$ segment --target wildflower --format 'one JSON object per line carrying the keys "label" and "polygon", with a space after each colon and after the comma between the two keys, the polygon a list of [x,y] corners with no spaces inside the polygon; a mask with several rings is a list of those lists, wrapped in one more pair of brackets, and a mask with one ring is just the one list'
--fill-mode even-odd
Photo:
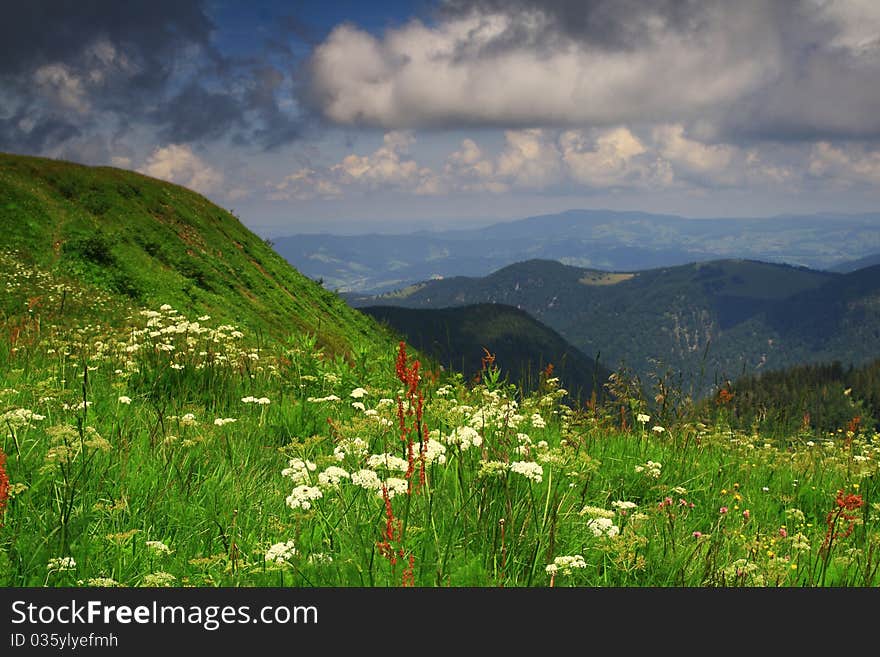
{"label": "wildflower", "polygon": [[144,587],[170,587],[178,579],[173,575],[164,571],[159,571],[157,572],[145,575],[142,582]]}
{"label": "wildflower", "polygon": [[379,467],[383,467],[388,470],[392,470],[405,472],[409,469],[409,464],[407,460],[388,453],[374,454],[368,457],[367,462],[367,466],[374,469]]}
{"label": "wildflower", "polygon": [[350,392],[350,397],[357,399],[363,398],[368,393],[363,387],[358,387]]}
{"label": "wildflower", "polygon": [[0,448],[0,519],[5,511],[7,501],[10,496],[11,487],[9,478],[5,468],[5,465],[7,457],[3,450]]}
{"label": "wildflower", "polygon": [[145,544],[148,549],[152,552],[159,555],[166,555],[171,553],[171,549],[164,543],[160,541],[154,540],[148,540]]}
{"label": "wildflower", "polygon": [[728,513],[728,508],[727,506],[723,506],[719,509],[719,513],[723,515]]}
{"label": "wildflower", "polygon": [[489,479],[494,478],[502,478],[509,468],[509,466],[506,462],[491,460],[493,461],[481,461],[477,475],[478,478],[485,478]]}
{"label": "wildflower", "polygon": [[308,558],[308,563],[315,565],[324,565],[333,563],[333,559],[331,555],[325,553],[319,552],[310,554]]}
{"label": "wildflower", "polygon": [[780,527],[779,532],[780,537],[785,538],[789,535],[788,534],[787,529],[783,526],[784,527]]}
{"label": "wildflower", "polygon": [[309,481],[309,471],[316,471],[316,464],[310,461],[297,458],[291,458],[288,462],[288,467],[282,470],[282,476],[291,478],[295,484],[301,484]]}
{"label": "wildflower", "polygon": [[407,480],[398,478],[390,477],[385,480],[378,491],[377,491],[381,497],[384,497],[383,490],[388,493],[387,494],[388,499],[392,498],[396,495],[406,494],[409,489],[409,484]]}
{"label": "wildflower", "polygon": [[701,538],[703,536],[702,532],[698,531],[694,531],[692,534],[693,537],[697,539]]}
{"label": "wildflower", "polygon": [[337,466],[330,466],[318,475],[319,486],[323,488],[334,487],[339,485],[343,479],[350,479],[351,475],[345,470]]}
{"label": "wildflower", "polygon": [[458,445],[462,451],[467,450],[470,446],[474,446],[478,447],[482,445],[482,438],[478,432],[473,428],[468,426],[463,426],[453,430],[445,439],[448,444]]}
{"label": "wildflower", "polygon": [[599,537],[603,537],[603,536],[611,538],[619,534],[619,527],[613,523],[611,519],[605,518],[594,518],[587,522],[587,527],[591,530],[594,536]]}
{"label": "wildflower", "polygon": [[342,461],[349,455],[356,457],[364,456],[368,449],[368,444],[362,438],[356,437],[355,438],[343,439],[334,449],[334,456],[337,461]]}
{"label": "wildflower", "polygon": [[119,396],[118,399],[118,403],[122,404],[129,405],[131,404],[132,400],[130,397],[126,396]]}
{"label": "wildflower", "polygon": [[311,508],[313,500],[319,499],[323,497],[322,491],[318,488],[305,485],[301,485],[294,488],[292,492],[286,499],[286,504],[292,509],[298,509],[307,510]]}
{"label": "wildflower", "polygon": [[340,401],[339,397],[333,394],[327,396],[319,398],[312,397],[308,397],[306,401],[314,403],[329,402]]}
{"label": "wildflower", "polygon": [[61,572],[75,570],[77,565],[75,561],[72,557],[52,557],[47,564],[47,570],[49,573],[56,572]]}
{"label": "wildflower", "polygon": [[357,410],[364,412],[366,411],[366,409],[365,405],[361,402],[354,402],[350,405]]}
{"label": "wildflower", "polygon": [[657,479],[661,476],[661,472],[662,464],[651,460],[648,460],[644,465],[637,465],[634,469],[636,473],[644,473],[646,476]]}
{"label": "wildflower", "polygon": [[611,503],[611,506],[617,509],[622,512],[633,509],[637,508],[638,505],[636,503],[629,501],[622,501],[618,500]]}
{"label": "wildflower", "polygon": [[541,483],[543,474],[543,468],[537,463],[526,461],[515,461],[510,464],[510,470],[519,474],[537,483]]}
{"label": "wildflower", "polygon": [[587,515],[593,518],[600,518],[613,519],[615,516],[614,512],[600,507],[586,505],[577,513],[580,515]]}
{"label": "wildflower", "polygon": [[86,586],[93,587],[115,587],[120,586],[119,582],[111,578],[103,577],[99,577],[95,578],[91,578],[86,581]]}
{"label": "wildflower", "polygon": [[643,413],[639,413],[636,418],[639,423],[644,424],[645,424],[651,420],[650,416]]}
{"label": "wildflower", "polygon": [[749,520],[750,516],[750,511],[747,509],[743,511],[742,515],[745,520]]}
{"label": "wildflower", "polygon": [[547,573],[553,575],[559,572],[567,575],[572,573],[574,569],[584,569],[587,565],[583,556],[579,554],[568,556],[560,556],[555,558],[553,564],[549,564],[545,569]]}
{"label": "wildflower", "polygon": [[237,418],[216,418],[213,423],[217,426],[223,426],[226,424],[237,422]]}
{"label": "wildflower", "polygon": [[436,440],[429,440],[423,449],[424,453],[424,459],[426,464],[434,463],[445,464],[447,459],[446,454],[446,446]]}
{"label": "wildflower", "polygon": [[539,429],[545,428],[546,424],[544,420],[540,414],[533,413],[530,419],[533,427]]}
{"label": "wildflower", "polygon": [[662,427],[662,426],[656,425],[652,427],[652,431],[659,434],[665,432],[665,428]]}
{"label": "wildflower", "polygon": [[285,541],[273,544],[266,552],[264,561],[279,564],[284,564],[290,561],[297,553],[294,540]]}
{"label": "wildflower", "polygon": [[351,474],[352,483],[364,489],[374,491],[381,490],[382,483],[375,471],[371,469],[362,469]]}

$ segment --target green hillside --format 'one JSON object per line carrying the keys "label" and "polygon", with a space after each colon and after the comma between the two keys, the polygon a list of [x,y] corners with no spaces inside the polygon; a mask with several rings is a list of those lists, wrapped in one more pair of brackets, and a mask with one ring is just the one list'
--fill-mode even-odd
{"label": "green hillside", "polygon": [[486,351],[495,358],[494,364],[508,381],[530,391],[536,390],[548,365],[553,366],[551,375],[559,378],[563,388],[569,391],[571,399],[582,402],[590,398],[594,390],[601,396],[610,371],[569,344],[555,331],[537,321],[524,311],[500,304],[480,304],[469,306],[441,309],[413,309],[390,306],[369,306],[361,310],[393,328],[422,353],[429,354],[445,367],[460,372],[469,379],[481,372]]}
{"label": "green hillside", "polygon": [[347,296],[354,307],[378,303],[408,307],[437,308],[488,302],[517,306],[560,333],[568,341],[586,354],[601,352],[604,362],[615,369],[623,363],[644,381],[669,369],[705,394],[712,382],[806,363],[839,360],[847,364],[859,364],[876,357],[880,323],[877,300],[880,289],[880,268],[870,268],[843,275],[797,267],[746,260],[725,260],[633,272],[610,273],[564,265],[555,261],[531,260],[504,268],[484,278],[458,277],[429,281],[377,297]]}
{"label": "green hillside", "polygon": [[[115,304],[155,307],[166,303],[183,312],[211,315],[273,337],[306,332],[316,336],[320,345],[337,354],[349,351],[356,340],[386,340],[372,321],[347,307],[338,297],[299,273],[232,215],[191,190],[128,171],[18,155],[0,154],[0,227],[5,257],[51,274],[61,286],[74,284],[106,294]],[[0,311],[8,315],[19,309],[21,300],[9,294],[0,303]],[[45,297],[31,303],[48,303]]]}

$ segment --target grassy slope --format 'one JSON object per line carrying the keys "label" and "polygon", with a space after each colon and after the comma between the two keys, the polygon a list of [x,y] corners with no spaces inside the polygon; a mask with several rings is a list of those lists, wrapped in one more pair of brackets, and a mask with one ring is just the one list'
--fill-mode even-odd
{"label": "grassy slope", "polygon": [[16,250],[24,261],[145,307],[168,303],[181,310],[221,317],[244,327],[278,337],[301,332],[316,334],[320,345],[336,353],[349,352],[357,340],[384,340],[383,334],[371,319],[350,310],[338,297],[299,273],[248,229],[237,218],[188,189],[131,172],[105,167],[88,167],[61,161],[0,153],[0,225],[5,250]]}

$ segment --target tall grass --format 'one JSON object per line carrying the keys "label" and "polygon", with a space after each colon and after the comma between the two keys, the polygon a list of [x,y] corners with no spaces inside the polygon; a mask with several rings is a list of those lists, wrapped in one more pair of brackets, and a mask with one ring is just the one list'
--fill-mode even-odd
{"label": "tall grass", "polygon": [[9,480],[5,511],[0,512],[0,583],[6,586],[479,586],[483,587],[878,586],[878,497],[877,493],[878,435],[856,431],[822,440],[773,441],[728,429],[724,423],[668,414],[661,423],[636,399],[625,400],[627,422],[620,422],[619,405],[569,408],[555,378],[545,378],[535,394],[522,395],[489,362],[478,385],[421,369],[405,350],[363,342],[349,359],[323,353],[314,336],[294,334],[284,343],[270,342],[205,316],[187,318],[173,308],[106,310],[71,291],[48,294],[30,310],[8,311],[0,333],[0,443]]}

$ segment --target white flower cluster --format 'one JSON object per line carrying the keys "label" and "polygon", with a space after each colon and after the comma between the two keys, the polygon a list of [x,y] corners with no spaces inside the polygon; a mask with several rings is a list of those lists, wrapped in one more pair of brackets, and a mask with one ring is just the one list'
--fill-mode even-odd
{"label": "white flower cluster", "polygon": [[167,545],[161,541],[155,540],[148,540],[145,544],[148,549],[152,552],[156,554],[162,555],[166,555],[171,553],[171,549]]}
{"label": "white flower cluster", "polygon": [[216,418],[213,423],[217,426],[223,426],[227,424],[236,422],[238,420],[235,418]]}
{"label": "white flower cluster", "polygon": [[316,470],[316,464],[310,461],[295,457],[288,460],[288,467],[282,470],[282,476],[288,477],[296,484],[302,484],[310,481],[308,473]]}
{"label": "white flower cluster", "polygon": [[351,474],[352,483],[367,490],[374,491],[381,489],[382,483],[376,472],[370,469],[361,469]]}
{"label": "white flower cluster", "polygon": [[323,472],[319,473],[318,478],[319,487],[324,488],[336,487],[345,479],[350,479],[351,475],[345,470],[337,466],[328,466]]}
{"label": "white flower cluster", "polygon": [[472,446],[478,447],[482,445],[483,440],[479,433],[473,428],[469,426],[463,426],[455,429],[448,435],[445,438],[446,443],[452,445],[458,445],[462,451],[466,450]]}
{"label": "white flower cluster", "polygon": [[4,425],[8,424],[15,428],[31,426],[31,422],[45,419],[45,416],[35,413],[28,409],[19,408],[3,413],[0,417],[0,424]]}
{"label": "white flower cluster", "polygon": [[381,467],[390,470],[405,472],[409,469],[409,464],[407,460],[388,453],[370,455],[367,460],[367,466],[373,469]]}
{"label": "white flower cluster", "polygon": [[532,426],[537,429],[541,429],[546,427],[546,423],[542,417],[539,413],[533,413],[530,419]]}
{"label": "white flower cluster", "polygon": [[359,458],[365,455],[369,448],[368,443],[359,437],[342,439],[339,444],[334,449],[334,456],[337,461],[343,461],[347,456],[351,456],[355,458]]}
{"label": "white flower cluster", "polygon": [[613,523],[611,519],[602,517],[591,519],[587,524],[587,526],[592,532],[595,537],[607,537],[611,538],[619,534],[619,527]]}
{"label": "white flower cluster", "polygon": [[587,565],[583,556],[579,554],[568,556],[560,556],[555,558],[553,563],[546,566],[545,570],[549,574],[553,575],[559,573],[566,575],[570,574],[576,569],[584,569]]}
{"label": "white flower cluster", "polygon": [[636,418],[638,422],[644,425],[645,424],[651,420],[649,419],[651,419],[649,415],[643,413],[639,413]]}
{"label": "white flower cluster", "polygon": [[340,401],[341,398],[336,395],[332,394],[327,396],[318,398],[314,397],[308,397],[306,401],[314,403],[331,402]]}
{"label": "white flower cluster", "polygon": [[425,446],[424,444],[424,456],[426,464],[436,463],[441,464],[445,464],[447,460],[446,453],[446,446],[437,440],[430,440],[430,438]]}
{"label": "white flower cluster", "polygon": [[49,573],[56,572],[61,572],[75,570],[77,565],[75,561],[72,557],[52,557],[47,564],[47,570]]}
{"label": "white flower cluster", "polygon": [[635,473],[643,473],[647,476],[656,479],[660,477],[662,465],[661,463],[649,460],[644,464],[635,466]]}
{"label": "white flower cluster", "polygon": [[173,585],[177,578],[173,575],[164,571],[159,571],[145,575],[142,582],[144,587],[169,587]]}
{"label": "white flower cluster", "polygon": [[266,552],[264,561],[279,564],[284,564],[290,561],[297,553],[294,540],[288,540],[290,541],[276,543],[269,547]]}
{"label": "white flower cluster", "polygon": [[592,518],[602,518],[611,519],[615,517],[614,512],[604,508],[589,505],[585,505],[579,512],[579,515],[586,515]]}
{"label": "white flower cluster", "polygon": [[286,499],[286,503],[290,508],[306,510],[310,509],[312,505],[312,501],[323,497],[322,491],[317,487],[312,487],[305,485],[301,485],[294,488],[292,492]]}
{"label": "white flower cluster", "polygon": [[611,506],[622,512],[634,509],[638,506],[636,503],[629,501],[624,501],[619,500],[611,502]]}
{"label": "white flower cluster", "polygon": [[242,403],[252,403],[260,405],[266,405],[270,404],[270,400],[268,398],[264,397],[257,398],[252,396],[248,396],[241,399]]}
{"label": "white flower cluster", "polygon": [[380,496],[383,496],[382,487],[386,490],[389,498],[393,498],[397,495],[402,495],[407,493],[409,489],[408,481],[404,479],[389,477],[383,483],[378,492]]}
{"label": "white flower cluster", "polygon": [[510,469],[511,471],[519,474],[536,483],[541,483],[543,475],[543,467],[537,463],[529,461],[515,461],[510,464]]}
{"label": "white flower cluster", "polygon": [[358,387],[351,391],[349,396],[353,398],[358,399],[362,398],[368,394],[367,390],[361,387]]}

